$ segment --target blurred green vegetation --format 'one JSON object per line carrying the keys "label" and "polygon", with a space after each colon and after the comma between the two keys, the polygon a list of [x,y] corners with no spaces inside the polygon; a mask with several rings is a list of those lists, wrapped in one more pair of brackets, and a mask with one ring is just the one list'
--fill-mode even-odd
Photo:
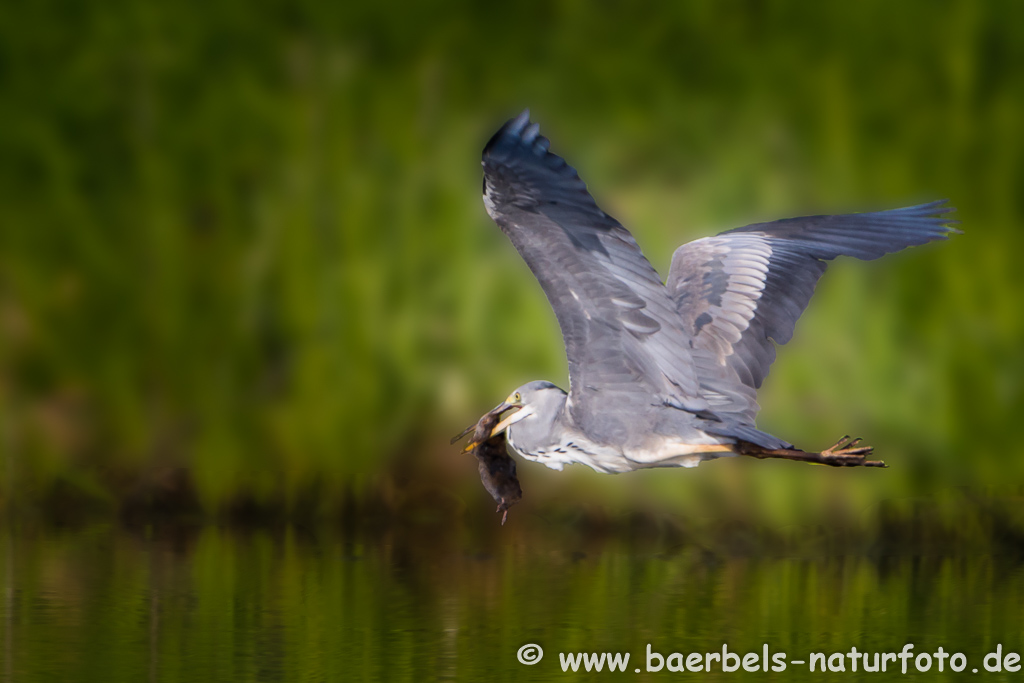
{"label": "blurred green vegetation", "polygon": [[730,510],[786,524],[832,512],[873,519],[881,503],[910,510],[921,496],[935,500],[950,520],[961,514],[960,486],[980,495],[1020,493],[1024,468],[1015,424],[1024,407],[1024,322],[1019,262],[1024,214],[1024,5],[1012,2],[678,3],[655,6],[570,1],[494,5],[450,0],[444,4],[187,2],[161,5],[125,0],[112,3],[24,2],[5,8],[0,26],[0,494],[6,509],[53,508],[69,503],[105,510],[178,499],[207,514],[247,505],[328,515],[369,499],[399,509],[434,496],[458,507],[483,498],[472,463],[447,446],[447,438],[525,380],[547,378],[565,386],[565,361],[557,326],[538,285],[481,208],[479,151],[496,126],[528,105],[557,150],[581,171],[601,205],[628,225],[662,274],[678,243],[749,222],[810,213],[890,208],[947,196],[959,209],[965,235],[869,264],[842,262],[831,269],[762,392],[760,426],[806,447],[826,445],[845,432],[861,435],[893,466],[885,472],[836,472],[781,463],[720,462],[689,470],[603,478],[575,467],[561,475],[525,464],[523,509],[581,505],[632,506],[641,501],[694,516]]}

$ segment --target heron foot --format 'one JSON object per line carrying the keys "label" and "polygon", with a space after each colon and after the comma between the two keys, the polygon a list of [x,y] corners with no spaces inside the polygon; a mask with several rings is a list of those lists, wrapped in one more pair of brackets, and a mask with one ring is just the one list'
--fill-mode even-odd
{"label": "heron foot", "polygon": [[869,460],[865,457],[873,453],[873,447],[860,445],[861,439],[844,436],[831,446],[820,452],[809,452],[796,449],[763,449],[755,446],[742,449],[740,453],[761,459],[770,458],[776,458],[821,464],[836,467],[887,467],[883,461]]}
{"label": "heron foot", "polygon": [[874,451],[870,445],[857,445],[860,441],[860,437],[852,438],[845,436],[828,447],[820,453],[822,458],[845,458],[853,456],[870,456]]}
{"label": "heron foot", "polygon": [[829,466],[846,467],[855,466],[878,467],[886,467],[884,461],[868,460],[866,456],[872,454],[874,449],[870,446],[861,446],[861,437],[853,438],[846,434],[831,446],[817,454],[810,454],[820,456],[820,460],[812,460]]}

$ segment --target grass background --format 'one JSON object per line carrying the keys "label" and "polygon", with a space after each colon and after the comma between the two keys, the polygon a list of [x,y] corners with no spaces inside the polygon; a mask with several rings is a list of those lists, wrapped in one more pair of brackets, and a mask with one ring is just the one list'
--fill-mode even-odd
{"label": "grass background", "polygon": [[166,509],[208,516],[251,512],[336,519],[367,510],[426,520],[490,512],[472,462],[447,445],[447,438],[526,380],[546,378],[566,386],[565,358],[556,323],[538,285],[482,209],[480,194],[480,148],[501,122],[528,106],[557,151],[577,167],[602,206],[628,226],[662,274],[678,243],[746,223],[809,213],[877,210],[949,196],[966,234],[870,264],[843,262],[832,267],[762,391],[759,426],[807,448],[827,445],[846,432],[863,436],[892,467],[885,471],[835,471],[783,463],[719,462],[697,469],[603,477],[576,467],[558,475],[528,463],[520,467],[526,498],[511,518],[613,520],[636,510],[697,525],[741,519],[785,530],[831,518],[851,520],[851,529],[916,519],[958,529],[965,537],[1024,525],[1017,510],[1024,470],[1016,424],[1024,406],[1024,323],[1019,259],[1024,211],[1024,6],[1014,2],[684,3],[644,6],[608,2],[440,3],[147,3],[125,0],[101,5],[54,1],[5,7],[0,25],[0,505],[11,515]]}

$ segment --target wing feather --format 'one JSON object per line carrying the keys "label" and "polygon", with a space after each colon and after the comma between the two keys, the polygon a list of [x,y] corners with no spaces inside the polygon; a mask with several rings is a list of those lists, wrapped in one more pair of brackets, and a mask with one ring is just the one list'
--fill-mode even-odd
{"label": "wing feather", "polygon": [[483,150],[484,202],[489,214],[506,234],[539,281],[556,314],[566,347],[570,376],[569,406],[578,425],[584,420],[607,419],[600,406],[622,405],[622,400],[657,401],[695,411],[707,410],[709,404],[702,398],[688,338],[671,297],[631,234],[617,221],[599,208],[572,166],[548,151],[549,144],[525,111],[500,129]]}
{"label": "wing feather", "polygon": [[953,210],[942,201],[888,211],[830,216],[812,216],[751,225],[685,244],[675,252],[667,283],[684,323],[684,329],[694,337],[695,353],[710,352],[712,362],[698,358],[697,364],[703,392],[724,391],[729,382],[744,384],[750,391],[730,387],[735,404],[717,409],[752,422],[757,409],[753,391],[759,388],[776,356],[775,345],[789,342],[797,320],[804,311],[829,260],[845,255],[868,260],[912,246],[947,238],[954,229],[946,215]]}

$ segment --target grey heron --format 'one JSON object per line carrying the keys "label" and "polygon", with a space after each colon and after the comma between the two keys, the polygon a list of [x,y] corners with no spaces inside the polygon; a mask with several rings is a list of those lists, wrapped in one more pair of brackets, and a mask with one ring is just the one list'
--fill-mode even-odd
{"label": "grey heron", "polygon": [[467,450],[505,434],[509,447],[520,456],[558,470],[571,463],[582,463],[604,474],[667,466],[694,467],[704,460],[737,455],[805,461],[837,466],[885,466],[867,458],[872,449],[846,437],[824,451],[806,452],[756,427],[757,392],[776,356],[775,346],[787,343],[829,261],[843,255],[868,260],[956,233],[946,200],[886,211],[792,218],[746,226],[683,244],[674,254],[666,282],[662,281],[626,228],[599,208],[575,170],[553,152],[527,111],[506,123],[488,142],[483,153],[483,200],[488,214],[505,233],[542,286],[559,323],[568,359],[569,392],[548,381],[527,382],[483,418]]}

